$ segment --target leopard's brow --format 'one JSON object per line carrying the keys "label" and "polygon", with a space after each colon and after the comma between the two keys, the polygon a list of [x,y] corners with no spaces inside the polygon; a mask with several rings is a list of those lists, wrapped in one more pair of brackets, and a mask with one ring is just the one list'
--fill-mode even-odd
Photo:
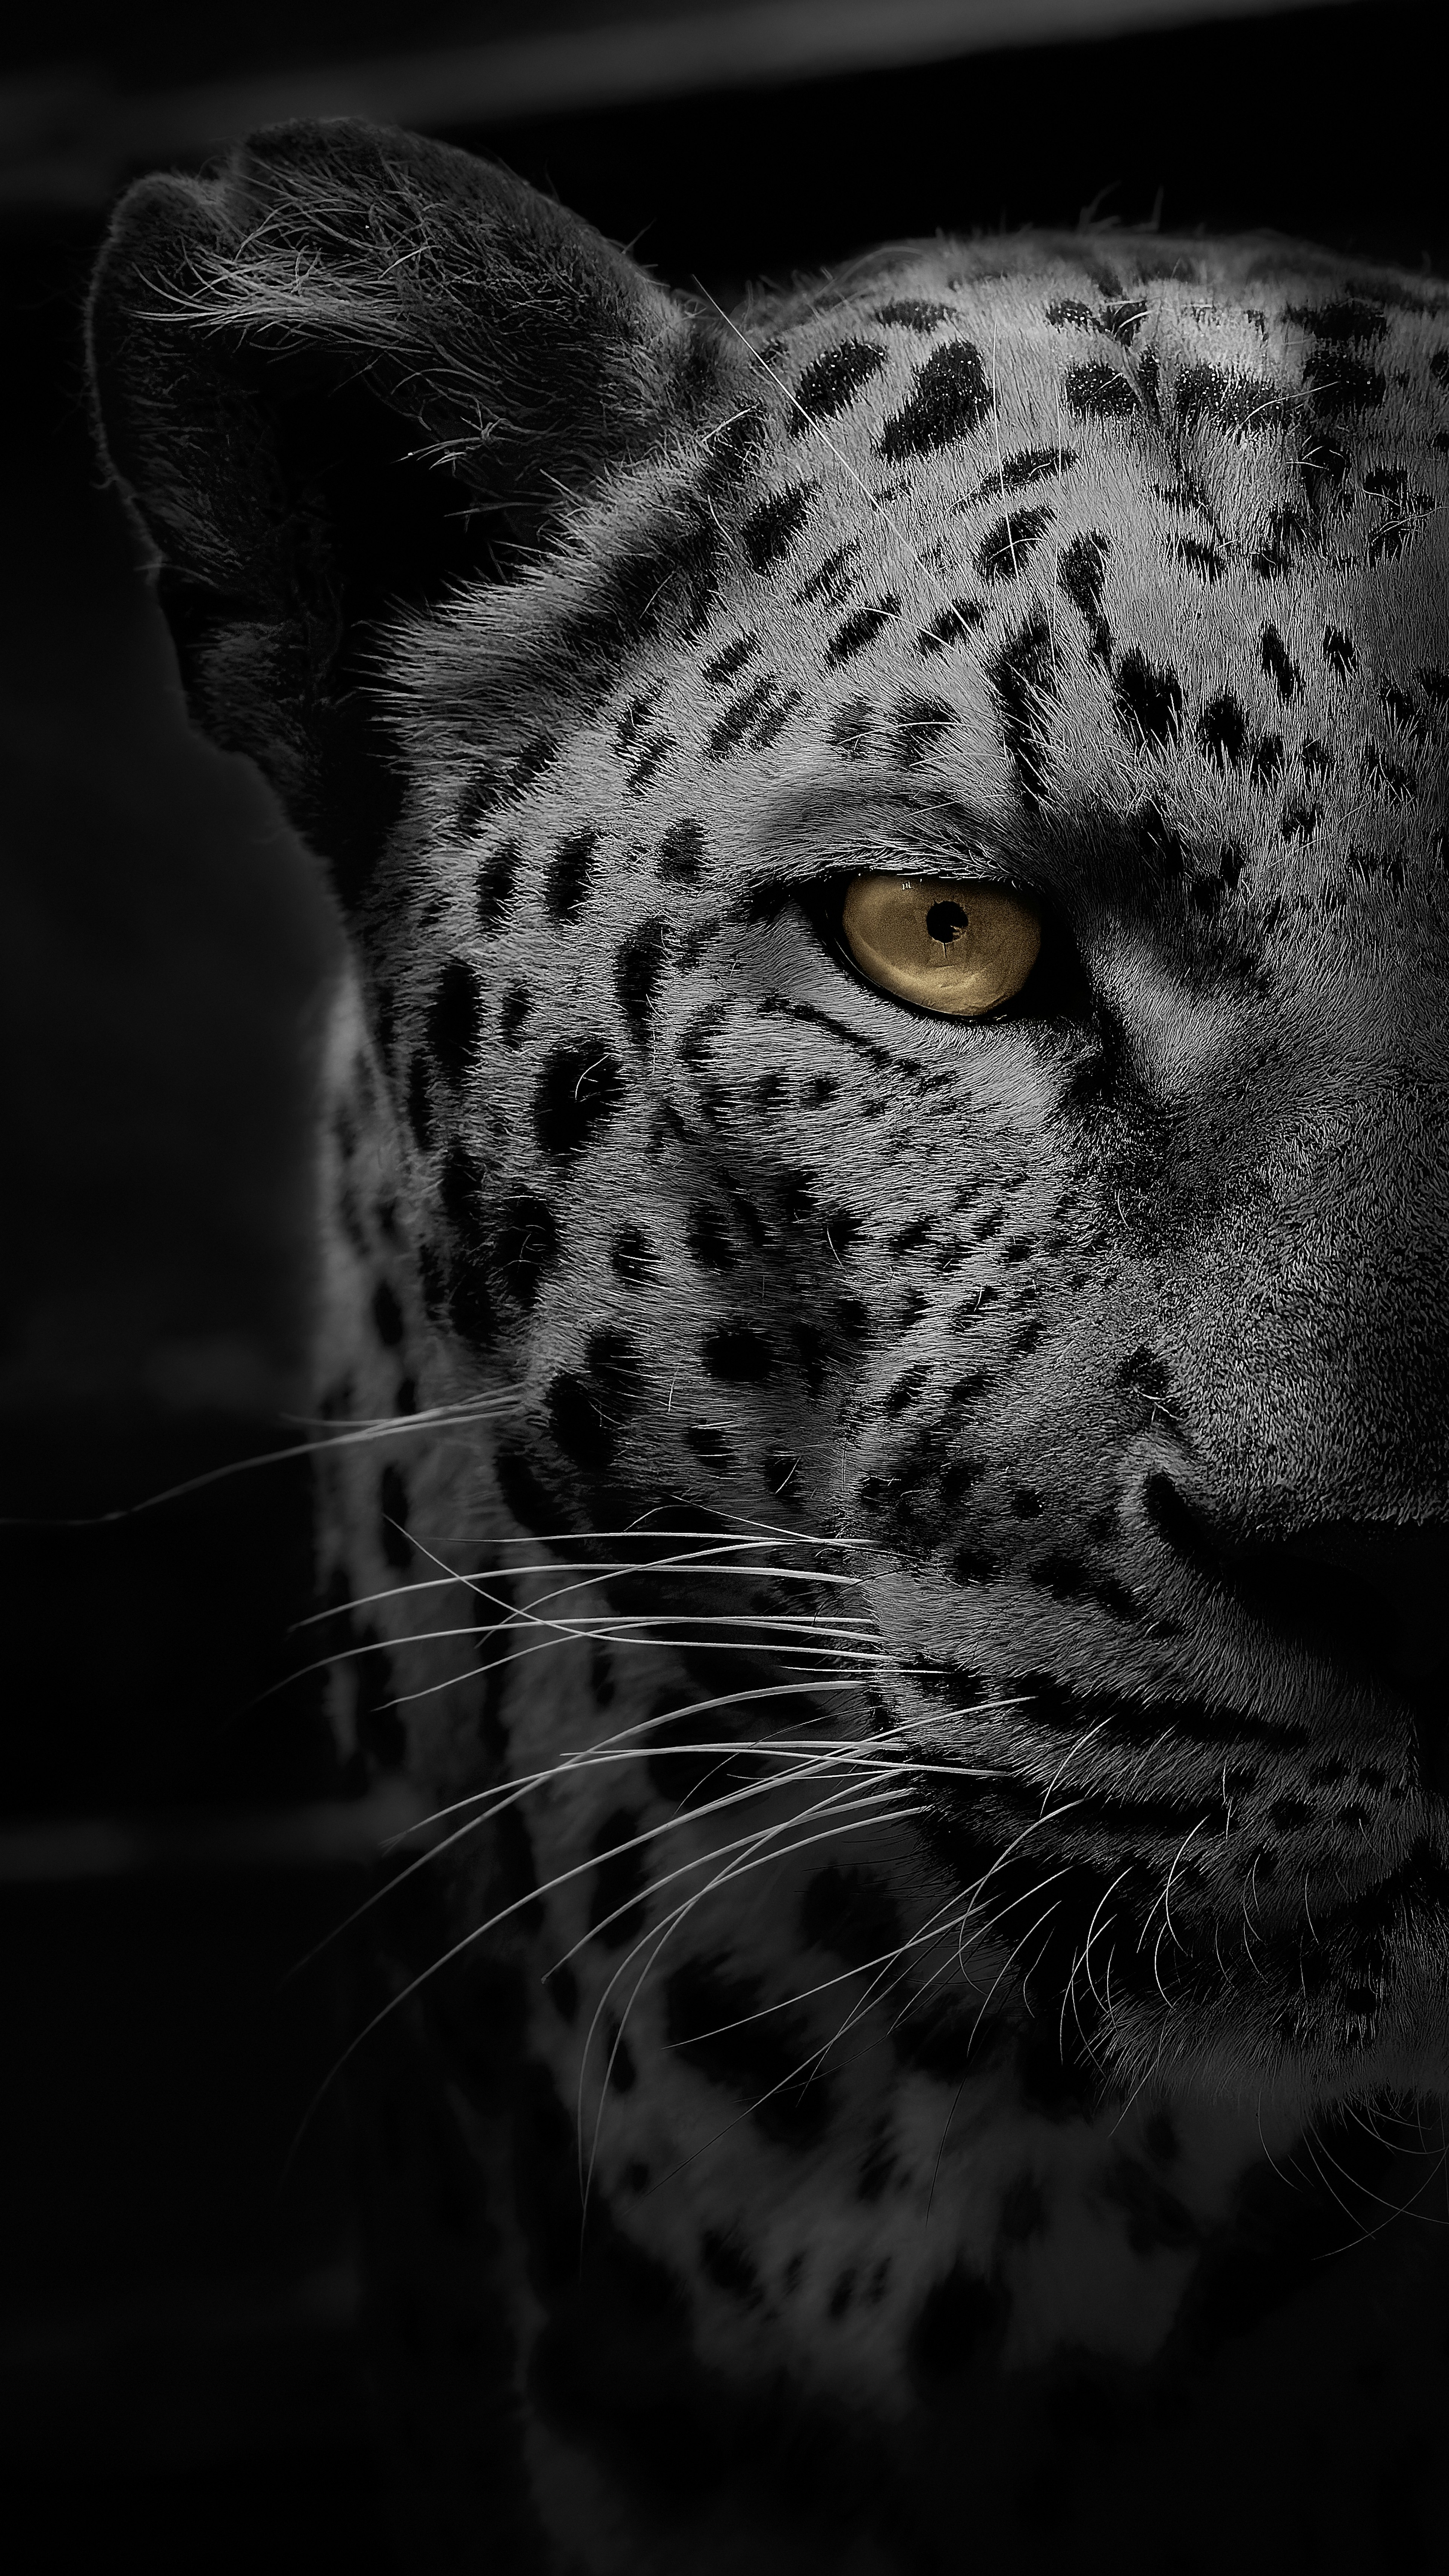
{"label": "leopard's brow", "polygon": [[1011,876],[1020,860],[999,822],[981,806],[944,790],[907,790],[885,777],[843,781],[838,776],[796,777],[764,795],[751,821],[744,852],[752,877],[802,883],[828,870],[885,862],[955,873],[965,866]]}

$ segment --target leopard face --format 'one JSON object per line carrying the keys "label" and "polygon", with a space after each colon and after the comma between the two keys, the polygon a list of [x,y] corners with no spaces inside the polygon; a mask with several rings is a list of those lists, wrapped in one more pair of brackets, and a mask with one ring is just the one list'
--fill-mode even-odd
{"label": "leopard face", "polygon": [[[459,156],[341,128],[264,138],[210,189],[153,182],[118,235],[97,310],[113,453],[160,546],[194,701],[215,733],[261,757],[334,867],[352,914],[399,1165],[415,1373],[434,1404],[507,1390],[507,1418],[454,1479],[538,1533],[799,1532],[852,1588],[810,1596],[854,1738],[894,1766],[930,1869],[987,1902],[997,1943],[1113,2080],[1166,2074],[1320,2100],[1442,2078],[1449,1901],[1443,1602],[1449,1538],[1446,1095],[1449,293],[1279,244],[1033,235],[890,251],[732,325],[669,299],[564,217]],[[1040,932],[1029,969],[983,1009],[936,1008],[864,963],[848,903],[862,881],[934,893],[941,959],[995,903]],[[327,481],[316,387],[345,387],[392,430],[373,493]],[[448,524],[392,507],[400,457],[426,447]],[[219,474],[197,433],[220,420],[253,439],[248,473]],[[371,192],[373,253],[334,219]]]}

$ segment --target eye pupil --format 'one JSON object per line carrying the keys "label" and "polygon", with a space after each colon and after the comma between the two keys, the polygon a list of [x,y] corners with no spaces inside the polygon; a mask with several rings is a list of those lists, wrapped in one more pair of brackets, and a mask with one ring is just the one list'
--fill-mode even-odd
{"label": "eye pupil", "polygon": [[934,903],[926,913],[926,929],[929,939],[947,946],[967,925],[967,914],[957,902],[947,900]]}

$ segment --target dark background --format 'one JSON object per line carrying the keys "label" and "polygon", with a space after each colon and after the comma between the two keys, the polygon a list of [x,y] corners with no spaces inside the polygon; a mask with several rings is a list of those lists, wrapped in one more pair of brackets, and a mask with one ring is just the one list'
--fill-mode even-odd
{"label": "dark background", "polygon": [[[160,88],[390,48],[387,10],[287,6],[175,21],[72,6],[36,15],[0,89],[0,137],[22,133],[0,201],[7,379],[3,494],[5,1229],[0,1345],[0,1545],[6,1582],[0,1897],[5,2086],[0,2421],[8,2559],[51,2569],[134,2551],[152,2568],[390,2567],[368,2425],[340,2114],[324,2110],[284,2180],[288,2142],[349,2023],[345,1968],[283,1973],[359,1897],[377,1820],[341,1804],[313,1692],[284,1676],[310,1583],[305,1471],[261,1465],[138,1516],[84,1529],[40,1525],[136,1502],[187,1475],[276,1448],[306,1404],[309,1041],[336,934],[320,878],[252,774],[190,736],[128,528],[92,461],[82,383],[80,307],[108,196],[137,155],[134,103]],[[1438,6],[1345,5],[725,89],[432,129],[502,158],[679,283],[731,296],[895,235],[1095,219],[1181,230],[1275,227],[1410,268],[1449,266]],[[35,126],[35,87],[80,73],[97,102],[81,154]],[[408,13],[411,46],[537,23],[508,8]],[[577,24],[612,14],[579,0],[553,14]]]}

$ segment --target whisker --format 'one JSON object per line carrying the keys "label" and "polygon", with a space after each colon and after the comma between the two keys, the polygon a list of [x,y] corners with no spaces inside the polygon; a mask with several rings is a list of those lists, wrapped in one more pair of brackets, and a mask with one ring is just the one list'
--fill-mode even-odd
{"label": "whisker", "polygon": [[[601,1566],[591,1559],[572,1564],[551,1559],[535,1564],[475,1568],[469,1573],[445,1573],[406,1584],[385,1586],[373,1592],[329,1604],[291,1623],[289,1634],[378,1604],[452,1586],[468,1588],[541,1574],[578,1573],[589,1580],[566,1586],[544,1599],[562,1598],[596,1584],[627,1577],[648,1577],[688,1569],[691,1574],[725,1577],[754,1575],[773,1584],[796,1584],[824,1588],[862,1588],[862,1577],[754,1564],[718,1564],[703,1555],[691,1558],[680,1556],[644,1562],[627,1559],[610,1560]],[[726,1544],[743,1548],[752,1543],[742,1540]]]}
{"label": "whisker", "polygon": [[[593,1746],[567,1755],[519,1780],[473,1793],[410,1825],[382,1846],[385,1851],[396,1849],[416,1832],[427,1831],[469,1810],[465,1822],[414,1860],[384,1887],[373,1891],[294,1964],[288,1974],[296,1974],[421,1869],[432,1865],[472,1831],[481,1829],[537,1789],[569,1778],[574,1772],[599,1765],[612,1758],[631,1763],[640,1760],[643,1747],[631,1740],[646,1736],[656,1725],[750,1701],[803,1693],[811,1696],[823,1689],[858,1688],[857,1684],[766,1685],[750,1692],[722,1694],[681,1711],[659,1711]],[[648,1758],[655,1759],[671,1748],[686,1756],[693,1749],[685,1744],[676,1748],[652,1747]],[[670,1820],[671,1826],[710,1811],[695,1807]],[[777,1779],[756,1784],[761,1792],[781,1785]],[[736,1754],[752,1750],[749,1738],[734,1746]]]}
{"label": "whisker", "polygon": [[[648,1975],[656,1963],[664,1942],[693,1909],[722,1885],[756,1867],[763,1866],[767,1860],[781,1860],[793,1857],[795,1853],[865,1824],[877,1824],[886,1819],[895,1822],[924,1811],[915,1805],[889,1805],[877,1798],[838,1816],[833,1824],[815,1833],[762,1854],[759,1838],[753,1838],[745,1845],[746,1857],[734,1863],[703,1888],[693,1892],[689,1900],[678,1908],[663,1930],[632,1991],[621,2021],[618,2036],[622,2037],[627,2018]],[[582,2131],[582,2090],[583,2074],[598,2018],[624,1969],[643,1945],[645,1935],[615,1971],[595,2012],[581,2057],[579,2109],[579,2126]],[[792,2074],[741,2113],[740,2118],[747,2117],[775,2092],[796,2079]],[[596,2118],[589,2170],[591,2176],[605,2097],[601,2097],[600,2109]],[[691,2156],[660,2179],[665,2182],[695,2159]],[[738,2123],[732,2120],[717,2136],[721,2136]],[[833,1802],[821,1802],[821,1808],[813,1812],[823,1812]],[[650,1927],[651,1933],[661,1930],[657,1927]],[[795,1822],[808,1821],[805,1816]],[[718,2142],[711,2139],[706,2145]],[[807,2059],[806,2065],[815,2062]]]}
{"label": "whisker", "polygon": [[[380,2007],[343,2049],[305,2109],[286,2161],[288,2170],[323,2099],[356,2052],[389,2019],[456,1960],[519,1913],[597,1866],[592,1856],[558,1873],[541,1887],[528,1890],[463,1935]],[[647,1841],[675,1828],[686,1819],[676,1818],[638,1838]],[[888,1804],[886,1792],[874,1792],[866,1803],[877,1808]],[[758,1837],[743,1838],[746,1844],[758,1845]],[[920,1812],[914,1807],[893,1812]],[[693,1813],[687,1821],[699,1821]]]}
{"label": "whisker", "polygon": [[95,1528],[123,1522],[238,1475],[362,1444],[491,1420],[515,1409],[524,1400],[520,1391],[504,1390],[495,1395],[477,1398],[465,1407],[440,1407],[412,1414],[378,1418],[316,1440],[296,1442],[277,1449],[226,1462],[129,1504],[92,1514],[64,1516],[0,1515],[0,1527],[67,1530]]}

